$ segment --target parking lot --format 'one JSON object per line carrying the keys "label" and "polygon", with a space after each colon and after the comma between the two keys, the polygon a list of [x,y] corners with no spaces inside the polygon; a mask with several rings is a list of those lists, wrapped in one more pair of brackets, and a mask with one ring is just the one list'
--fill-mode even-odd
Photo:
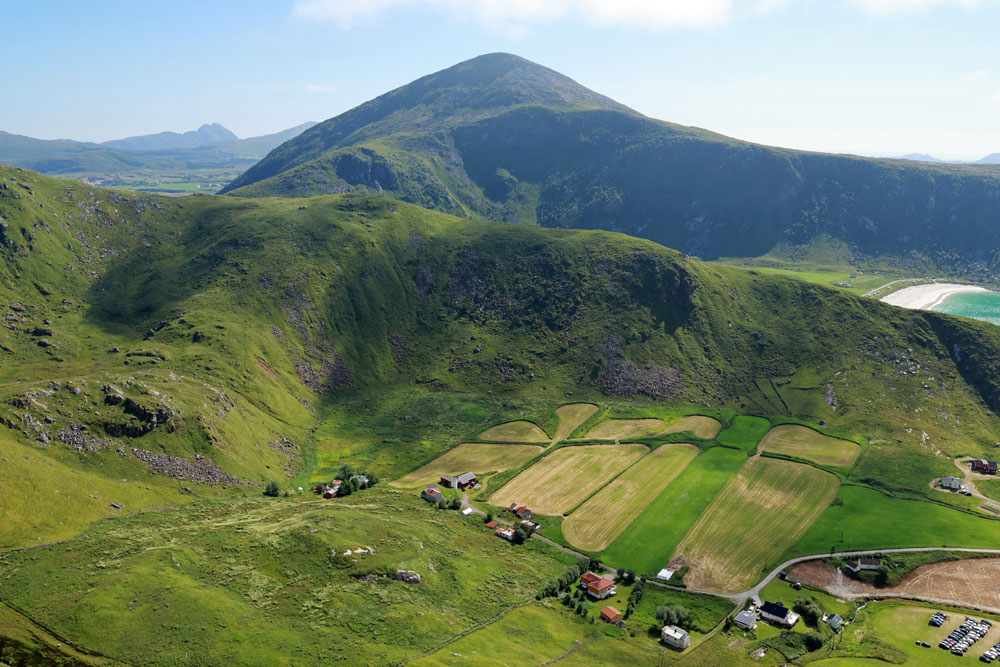
{"label": "parking lot", "polygon": [[[948,615],[939,627],[930,626],[934,630],[931,634],[935,641],[928,641],[932,646],[924,650],[940,653],[960,655],[977,660],[996,645],[1000,643],[1000,624],[978,616],[968,616],[962,612],[942,612]],[[932,613],[925,614],[925,624],[933,619]]]}

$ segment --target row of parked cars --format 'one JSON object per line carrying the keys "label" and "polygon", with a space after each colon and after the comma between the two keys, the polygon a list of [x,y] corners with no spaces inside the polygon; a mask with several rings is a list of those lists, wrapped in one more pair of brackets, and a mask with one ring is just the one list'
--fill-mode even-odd
{"label": "row of parked cars", "polygon": [[996,660],[1000,659],[1000,642],[997,642],[994,646],[986,651],[980,658],[981,661],[987,663],[991,663]]}
{"label": "row of parked cars", "polygon": [[946,650],[950,650],[952,654],[961,656],[965,654],[969,648],[988,633],[992,625],[989,620],[976,620],[967,616],[964,622],[939,643],[939,647]]}
{"label": "row of parked cars", "polygon": [[931,617],[929,621],[929,625],[936,627],[941,627],[946,620],[950,617],[942,612],[935,612]]}

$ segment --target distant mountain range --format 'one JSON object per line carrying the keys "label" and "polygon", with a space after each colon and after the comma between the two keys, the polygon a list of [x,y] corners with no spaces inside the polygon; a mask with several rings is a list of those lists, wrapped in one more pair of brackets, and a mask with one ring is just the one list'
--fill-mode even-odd
{"label": "distant mountain range", "polygon": [[938,163],[961,164],[1000,164],[1000,153],[994,153],[986,156],[978,160],[971,161],[963,160],[946,160],[937,158],[931,155],[918,153],[911,153],[898,157],[897,159]]}
{"label": "distant mountain range", "polygon": [[244,139],[240,139],[225,127],[216,123],[203,125],[197,130],[182,133],[166,132],[98,143],[69,140],[42,140],[0,131],[0,162],[54,175],[107,174],[145,169],[173,171],[198,168],[247,165],[261,158],[276,147],[313,126],[315,122],[308,122],[278,133]]}
{"label": "distant mountain range", "polygon": [[1000,169],[985,165],[936,164],[797,151],[757,145],[703,130],[648,118],[549,69],[511,54],[484,55],[414,81],[318,125],[280,146],[221,191],[240,197],[301,196],[367,190],[457,215],[562,228],[603,229],[643,237],[703,258],[754,257],[775,253],[788,257],[834,248],[839,260],[918,263],[922,269],[985,270],[1000,247]]}

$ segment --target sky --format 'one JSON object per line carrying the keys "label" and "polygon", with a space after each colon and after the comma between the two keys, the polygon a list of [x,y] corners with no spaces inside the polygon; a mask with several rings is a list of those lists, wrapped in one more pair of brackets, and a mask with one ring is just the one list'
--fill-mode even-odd
{"label": "sky", "polygon": [[499,51],[514,53],[554,69],[649,116],[762,143],[811,150],[892,156],[919,152],[949,159],[975,159],[1000,150],[1000,60],[1000,0],[345,0],[79,1],[49,0],[44,3],[4,3],[0,56],[5,64],[0,86],[0,130],[36,137],[99,141],[167,130],[183,131],[216,121],[243,137],[275,132],[308,120],[322,121],[414,79],[484,53]]}

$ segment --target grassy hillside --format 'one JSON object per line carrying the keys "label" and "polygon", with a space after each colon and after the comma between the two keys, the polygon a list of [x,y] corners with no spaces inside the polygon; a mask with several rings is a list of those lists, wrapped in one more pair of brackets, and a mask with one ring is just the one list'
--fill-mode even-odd
{"label": "grassy hillside", "polygon": [[[377,196],[353,194],[305,199],[167,198],[109,191],[5,166],[0,171],[0,545],[0,600],[39,625],[18,627],[17,650],[56,651],[65,638],[88,647],[87,661],[181,659],[186,646],[211,658],[257,651],[305,662],[378,650],[397,659],[421,653],[534,594],[569,565],[556,552],[516,549],[456,513],[440,514],[408,493],[384,486],[330,505],[296,492],[352,463],[394,480],[504,422],[526,420],[556,434],[563,403],[591,401],[600,408],[575,429],[582,436],[607,418],[672,420],[701,410],[729,426],[718,435],[742,459],[769,426],[767,419],[733,419],[766,401],[771,421],[823,421],[830,435],[875,434],[848,475],[888,492],[884,517],[917,505],[978,522],[963,498],[931,493],[927,482],[953,466],[945,456],[991,452],[998,424],[1000,335],[991,326],[937,314],[905,311],[819,285],[696,261],[653,243],[607,232],[568,231],[469,221]],[[851,519],[844,541],[872,541],[857,516],[866,496],[843,487],[840,504],[829,508],[794,549],[825,543]],[[654,512],[680,497],[671,486],[639,516],[643,533],[611,544],[617,554],[658,533]],[[419,569],[433,583],[423,590],[357,579],[398,567]],[[333,562],[329,550],[375,546],[374,565]],[[674,481],[694,488],[703,481],[697,460]],[[261,499],[261,485],[273,478],[291,497]],[[663,543],[655,553],[658,565],[674,548]],[[948,502],[948,509],[906,498]]]}
{"label": "grassy hillside", "polygon": [[760,146],[701,130],[647,118],[588,90],[550,70],[510,55],[491,53],[418,80],[318,125],[279,147],[222,191],[245,197],[298,196],[351,192],[378,192],[419,205],[467,217],[537,224],[549,227],[611,230],[646,238],[703,258],[770,256],[786,262],[833,253],[835,264],[991,276],[1000,239],[995,228],[1000,172],[995,166],[938,164],[813,153]]}

